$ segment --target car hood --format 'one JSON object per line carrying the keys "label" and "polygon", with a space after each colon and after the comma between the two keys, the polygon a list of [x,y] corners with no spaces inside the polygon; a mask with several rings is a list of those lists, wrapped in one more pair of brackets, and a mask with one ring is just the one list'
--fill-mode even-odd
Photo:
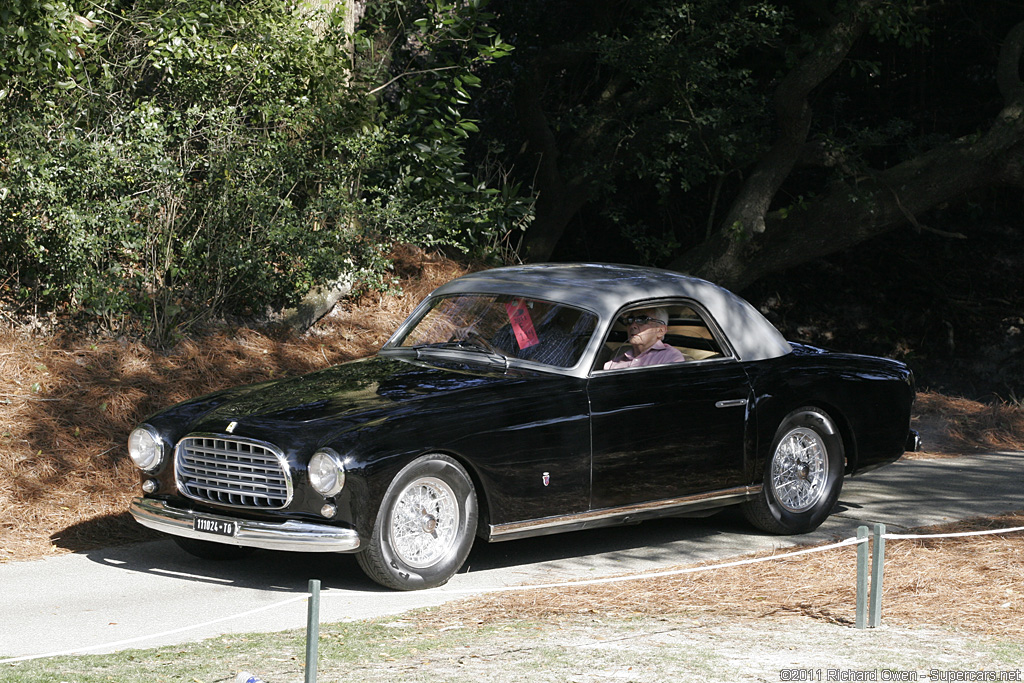
{"label": "car hood", "polygon": [[377,357],[346,363],[305,375],[263,384],[219,404],[191,426],[193,431],[222,432],[229,423],[270,423],[299,425],[371,414],[426,397],[465,391],[486,386],[523,380],[522,373],[493,372],[486,368],[461,365],[446,367],[421,364],[411,360]]}

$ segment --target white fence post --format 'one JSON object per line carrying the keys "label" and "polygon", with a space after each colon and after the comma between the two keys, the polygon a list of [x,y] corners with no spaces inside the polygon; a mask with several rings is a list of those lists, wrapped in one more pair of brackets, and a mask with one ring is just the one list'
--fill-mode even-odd
{"label": "white fence post", "polygon": [[872,561],[870,608],[869,627],[874,628],[879,627],[881,618],[884,567],[885,543],[885,524],[879,523],[874,526]]}
{"label": "white fence post", "polygon": [[[857,580],[856,603],[856,615],[855,628],[862,629],[866,627],[867,619],[867,606],[868,598],[867,594],[868,578],[868,545],[865,541],[857,544]],[[860,526],[857,530],[857,539],[866,539],[869,532],[868,527]]]}
{"label": "white fence post", "polygon": [[320,581],[312,578],[308,585],[310,594],[307,613],[306,659],[305,674],[305,683],[316,683],[317,679],[318,656],[319,622]]}

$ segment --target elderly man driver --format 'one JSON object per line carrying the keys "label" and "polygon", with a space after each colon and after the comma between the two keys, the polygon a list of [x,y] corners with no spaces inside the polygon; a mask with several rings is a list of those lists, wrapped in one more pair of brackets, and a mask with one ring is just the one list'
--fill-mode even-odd
{"label": "elderly man driver", "polygon": [[666,364],[685,361],[687,357],[675,348],[666,344],[662,341],[668,329],[668,311],[664,308],[651,308],[630,312],[622,318],[627,325],[628,345],[624,345],[612,359],[604,364],[605,370]]}

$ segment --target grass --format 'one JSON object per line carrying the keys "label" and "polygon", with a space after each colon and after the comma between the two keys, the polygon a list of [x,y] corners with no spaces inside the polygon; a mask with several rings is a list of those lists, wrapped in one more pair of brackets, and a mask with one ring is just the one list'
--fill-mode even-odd
{"label": "grass", "polygon": [[[968,670],[1015,670],[1024,667],[1024,534],[888,542],[882,629],[852,629],[855,606],[854,550],[846,548],[765,563],[666,578],[632,580],[616,584],[478,596],[392,618],[321,625],[319,668],[321,681],[451,681],[590,680],[777,680],[781,668],[826,666],[820,652],[829,650],[828,667],[922,671],[934,668]],[[253,671],[270,683],[303,680],[304,632],[220,636],[197,643],[95,656],[65,657],[0,666],[0,682],[74,682],[231,681],[238,670]],[[916,530],[923,533],[1005,528],[1024,525],[1024,512]]]}
{"label": "grass", "polygon": [[[301,679],[304,666],[305,632],[288,631],[279,633],[220,636],[197,643],[146,650],[129,650],[107,655],[68,656],[0,666],[0,681],[11,683],[21,682],[72,681],[79,683],[118,681],[209,681],[232,680],[235,672],[243,670],[273,672],[274,678]],[[393,664],[404,668],[442,652],[456,652],[461,648],[493,642],[496,632],[503,638],[520,638],[534,627],[521,625],[480,626],[467,633],[465,629],[433,630],[399,619],[323,625],[319,642],[320,660],[336,671],[350,671],[356,668],[388,668]]]}

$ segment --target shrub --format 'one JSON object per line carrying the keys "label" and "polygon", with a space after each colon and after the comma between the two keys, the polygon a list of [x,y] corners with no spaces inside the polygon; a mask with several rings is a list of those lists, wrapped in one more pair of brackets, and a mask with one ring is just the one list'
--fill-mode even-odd
{"label": "shrub", "polygon": [[[258,0],[236,6],[200,0],[144,0],[124,9],[112,2],[83,18],[64,4],[16,0],[15,11],[0,12],[0,47],[40,42],[64,58],[43,60],[48,51],[21,51],[0,64],[0,247],[0,273],[10,294],[46,307],[86,312],[114,326],[141,319],[158,341],[204,316],[231,313],[249,315],[292,302],[313,286],[347,276],[378,287],[388,284],[386,254],[395,242],[477,249],[491,242],[492,226],[514,226],[528,217],[528,207],[514,194],[475,182],[465,167],[462,146],[477,125],[462,116],[477,66],[505,53],[477,2],[459,8],[441,3],[381,2],[361,32],[345,33],[343,7],[325,10],[296,9],[281,0]],[[445,59],[432,81],[424,80],[430,69],[396,65],[372,50],[387,35],[391,44],[436,49],[431,59]],[[395,20],[410,10],[424,15],[414,24]]]}

